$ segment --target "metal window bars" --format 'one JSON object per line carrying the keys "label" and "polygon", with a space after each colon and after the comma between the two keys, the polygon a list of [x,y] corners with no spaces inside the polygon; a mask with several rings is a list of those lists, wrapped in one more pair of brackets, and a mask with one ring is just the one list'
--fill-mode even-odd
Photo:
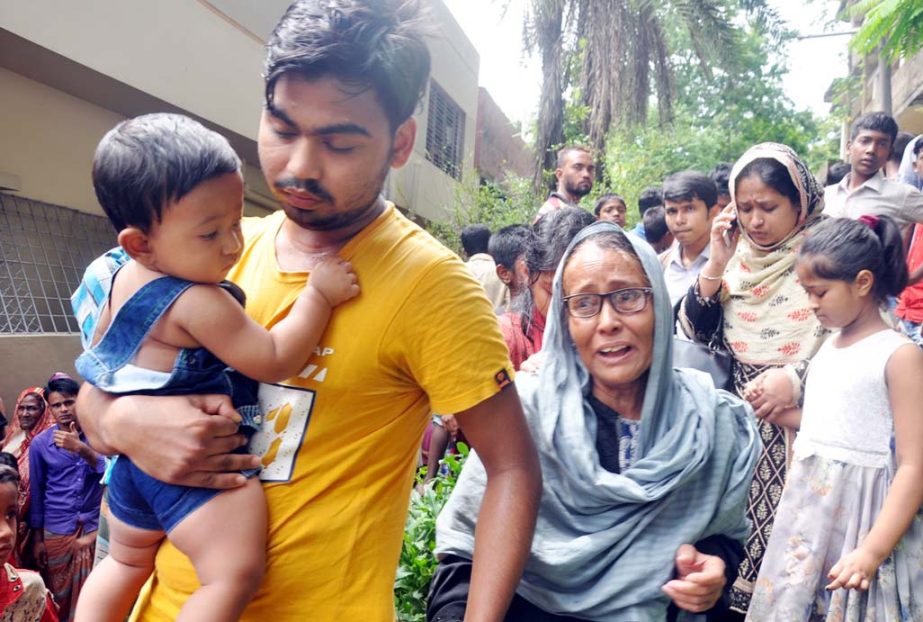
{"label": "metal window bars", "polygon": [[0,192],[0,334],[23,333],[77,333],[78,326],[71,309],[69,297],[79,284],[86,266],[95,258],[117,244],[114,230],[106,218]]}

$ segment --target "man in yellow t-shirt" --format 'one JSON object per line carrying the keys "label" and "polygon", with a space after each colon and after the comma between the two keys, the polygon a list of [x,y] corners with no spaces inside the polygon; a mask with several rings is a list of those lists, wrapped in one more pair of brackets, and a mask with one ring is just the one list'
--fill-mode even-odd
{"label": "man in yellow t-shirt", "polygon": [[[269,548],[265,580],[242,620],[393,621],[392,589],[419,442],[431,411],[455,413],[491,477],[480,511],[468,619],[500,621],[519,578],[531,538],[540,487],[538,463],[512,382],[512,371],[489,301],[461,261],[379,196],[388,171],[407,162],[417,132],[412,114],[428,81],[429,57],[420,32],[416,3],[403,0],[302,0],[288,9],[267,44],[266,105],[260,123],[259,150],[263,171],[283,209],[269,217],[244,221],[245,250],[230,277],[247,292],[247,313],[268,328],[285,315],[319,259],[334,252],[352,263],[362,286],[360,296],[336,309],[317,350],[305,354],[306,366],[296,379],[259,388],[267,423],[249,445],[256,457],[228,453],[241,443],[228,399],[219,396],[157,397],[131,396],[115,399],[85,386],[80,408],[89,438],[98,449],[126,454],[144,470],[167,482],[222,488],[239,485],[242,476],[233,472],[260,463],[269,511]],[[155,572],[132,617],[136,620],[172,620],[197,583],[190,562],[166,543],[158,554]]]}

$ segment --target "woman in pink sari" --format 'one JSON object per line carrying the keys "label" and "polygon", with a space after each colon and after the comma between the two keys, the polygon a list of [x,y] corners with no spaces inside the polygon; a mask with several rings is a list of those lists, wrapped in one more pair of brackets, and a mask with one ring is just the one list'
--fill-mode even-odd
{"label": "woman in pink sari", "polygon": [[54,425],[54,419],[50,412],[42,388],[33,387],[24,389],[17,400],[12,419],[3,442],[2,450],[14,455],[17,460],[20,479],[19,489],[18,531],[16,544],[12,556],[13,564],[20,568],[30,568],[37,569],[32,554],[32,535],[28,523],[28,515],[30,507],[29,468],[29,448],[34,437]]}

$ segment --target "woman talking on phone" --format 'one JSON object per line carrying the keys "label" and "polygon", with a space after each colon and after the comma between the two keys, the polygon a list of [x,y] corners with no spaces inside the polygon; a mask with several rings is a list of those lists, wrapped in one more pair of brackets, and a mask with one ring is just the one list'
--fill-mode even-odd
{"label": "woman talking on phone", "polygon": [[[794,272],[794,259],[809,230],[823,218],[823,189],[806,166],[788,146],[766,142],[750,148],[733,166],[729,187],[733,201],[713,220],[710,257],[684,300],[679,318],[684,331],[698,342],[713,343],[714,335],[732,357],[732,369],[736,391],[743,396],[745,385],[766,370],[789,365],[791,384],[799,388],[806,362],[815,354],[827,334],[816,318]],[[747,609],[785,480],[794,434],[800,423],[800,411],[795,404],[781,404],[774,396],[773,387],[767,383],[760,397],[751,401],[759,421],[759,432],[763,447],[749,495],[748,515],[751,521],[751,531],[731,597],[731,609],[743,615]],[[790,387],[783,387],[779,394],[792,394]]]}

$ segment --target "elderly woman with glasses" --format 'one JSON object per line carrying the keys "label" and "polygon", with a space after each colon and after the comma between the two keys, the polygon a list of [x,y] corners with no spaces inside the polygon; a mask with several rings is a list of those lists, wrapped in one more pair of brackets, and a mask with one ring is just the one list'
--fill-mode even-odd
{"label": "elderly woman with glasses", "polygon": [[[657,256],[645,243],[627,236],[616,226],[602,221],[583,230],[572,240],[555,274],[544,342],[545,363],[536,376],[521,375],[516,381],[540,456],[544,488],[530,555],[505,620],[511,621],[630,620],[652,621],[693,620],[698,612],[720,612],[724,587],[732,581],[748,529],[745,513],[748,486],[759,448],[750,408],[735,396],[716,390],[707,374],[672,368],[672,310]],[[428,618],[441,621],[461,620],[477,603],[467,603],[475,527],[487,476],[476,455],[472,453],[449,502],[437,521],[437,552],[441,560],[431,588]]]}

